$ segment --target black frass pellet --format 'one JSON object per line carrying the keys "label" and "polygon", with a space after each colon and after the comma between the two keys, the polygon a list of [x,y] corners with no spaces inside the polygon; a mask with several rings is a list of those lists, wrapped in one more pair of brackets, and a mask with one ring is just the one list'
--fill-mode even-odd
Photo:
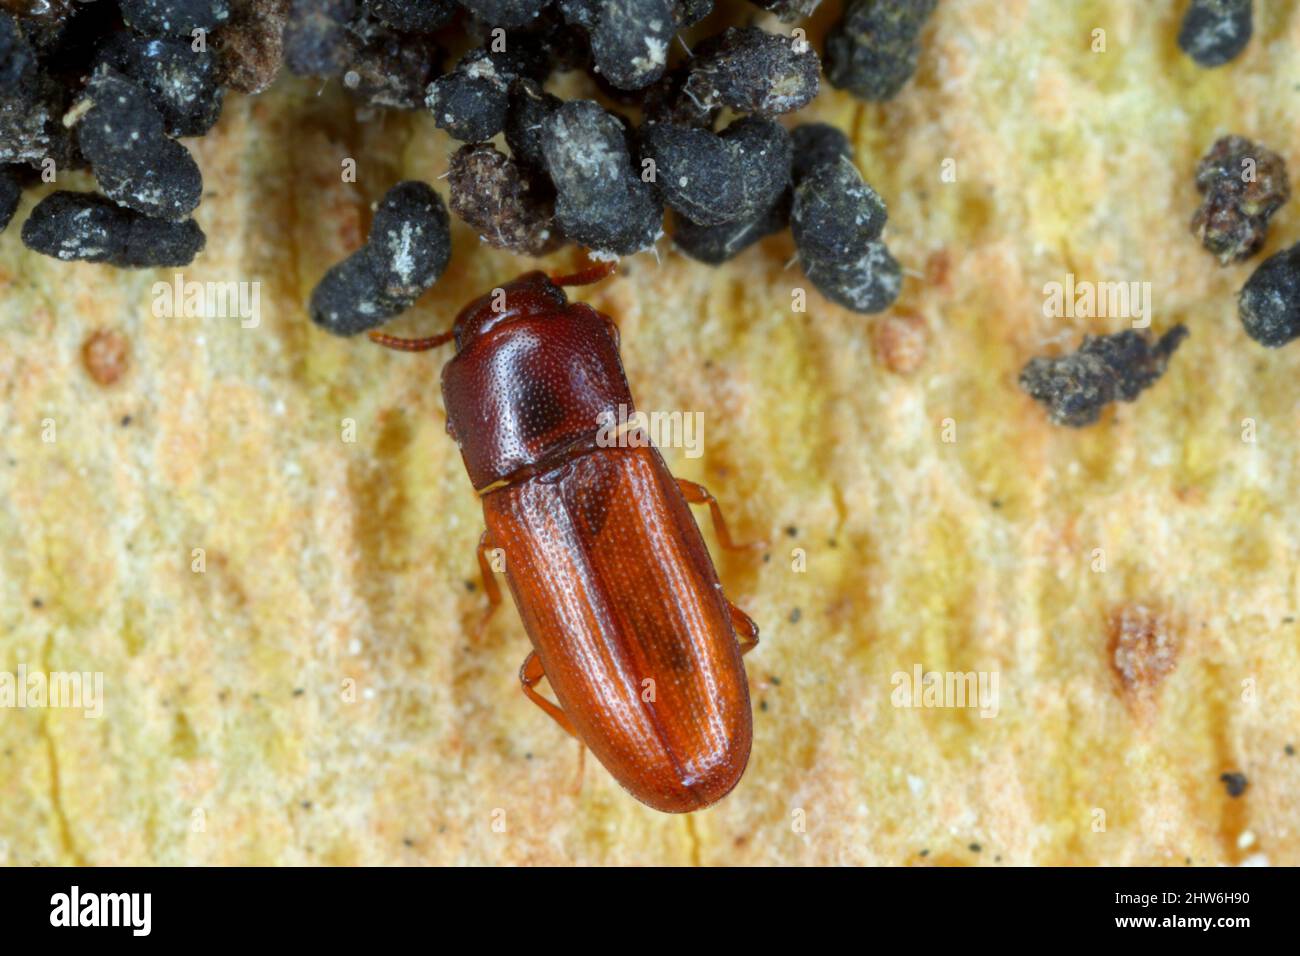
{"label": "black frass pellet", "polygon": [[558,97],[546,92],[538,81],[528,78],[516,78],[510,85],[507,115],[504,130],[504,137],[515,162],[534,170],[544,170],[543,136],[547,119],[563,103]]}
{"label": "black frass pellet", "polygon": [[407,180],[392,187],[379,203],[366,245],[329,269],[314,289],[309,302],[309,313],[313,321],[336,336],[354,335],[377,326],[408,308],[417,298],[440,278],[449,260],[451,248],[449,218],[441,198],[426,183]]}
{"label": "black frass pellet", "polygon": [[152,101],[162,115],[167,135],[171,137],[204,135],[217,121],[222,107],[224,92],[219,82],[217,58],[210,53],[194,50],[190,41],[182,39],[136,37],[127,32],[116,32],[104,40],[96,54],[95,67],[106,64],[152,93]]}
{"label": "black frass pellet", "polygon": [[396,32],[376,19],[354,24],[354,30],[362,44],[345,68],[341,80],[345,89],[371,105],[388,108],[414,110],[423,107],[429,83],[437,77],[444,53],[434,39],[422,34]]}
{"label": "black frass pellet", "polygon": [[844,160],[852,161],[853,155],[852,147],[845,133],[837,127],[824,123],[808,123],[796,126],[791,131],[793,154],[791,177],[796,185],[815,169]]}
{"label": "black frass pellet", "polygon": [[663,207],[655,189],[632,168],[624,124],[593,101],[581,100],[567,102],[548,117],[542,141],[546,167],[557,191],[556,216],[565,235],[603,256],[628,255],[650,247],[661,233]]}
{"label": "black frass pellet", "polygon": [[1249,43],[1253,30],[1253,0],[1191,0],[1184,15],[1178,36],[1178,46],[1199,65],[1208,68],[1221,66],[1236,58]]}
{"label": "black frass pellet", "polygon": [[432,33],[446,24],[455,12],[456,4],[451,0],[361,0],[362,9],[395,30],[410,33]]}
{"label": "black frass pellet", "polygon": [[0,166],[0,232],[4,231],[14,214],[20,201],[23,189],[23,182],[20,174],[21,170],[16,165]]}
{"label": "black frass pellet", "polygon": [[525,27],[534,22],[545,8],[550,5],[551,0],[456,0],[460,5],[478,20],[490,25],[511,28]]}
{"label": "black frass pellet", "polygon": [[887,219],[887,212],[884,202],[871,186],[865,182],[854,165],[846,159],[838,158],[804,174],[795,188],[792,212],[792,231],[801,259],[831,265],[847,265],[857,259],[866,249],[867,244],[879,238]]}
{"label": "black frass pellet", "polygon": [[520,165],[494,148],[489,142],[462,146],[451,158],[449,176],[451,211],[478,231],[483,240],[490,245],[534,256],[544,255],[561,245],[563,237],[555,221],[553,196],[548,183],[528,175]]}
{"label": "black frass pellet", "polygon": [[740,112],[776,115],[799,109],[812,100],[818,92],[820,64],[816,54],[806,40],[768,33],[756,27],[731,28],[699,45],[689,65],[683,92],[705,106],[720,104]]}
{"label": "black frass pellet", "polygon": [[154,219],[120,206],[98,194],[59,191],[51,194],[37,204],[22,227],[22,241],[29,249],[64,261],[81,260],[128,268],[177,267],[189,265],[205,245],[205,235],[193,219],[177,222]]}
{"label": "black frass pellet", "polygon": [[432,112],[437,126],[462,142],[480,142],[492,138],[504,128],[510,104],[510,87],[514,80],[521,78],[543,79],[548,65],[525,35],[507,44],[507,52],[495,53],[486,48],[473,49],[461,59],[453,70],[430,84],[425,101],[426,107]]}
{"label": "black frass pellet", "polygon": [[637,90],[645,88],[662,76],[667,65],[669,46],[678,29],[677,12],[671,0],[608,0],[600,5],[594,22],[588,29],[595,70],[613,86],[621,90]]}
{"label": "black frass pellet", "polygon": [[847,0],[842,18],[827,35],[824,48],[827,79],[834,87],[847,90],[860,98],[873,101],[886,100],[894,97],[915,73],[920,53],[919,33],[935,8],[937,0]]}
{"label": "black frass pellet", "polygon": [[1275,153],[1240,136],[1227,136],[1218,140],[1199,163],[1196,172],[1196,187],[1203,195],[1202,205],[1193,216],[1190,229],[1201,241],[1205,248],[1217,256],[1222,265],[1242,261],[1257,252],[1266,240],[1269,219],[1289,199],[1290,191],[1285,162]]}
{"label": "black frass pellet", "polygon": [[228,0],[119,0],[122,17],[126,24],[138,33],[151,36],[191,37],[195,29],[210,32],[228,20],[230,12]]}
{"label": "black frass pellet", "polygon": [[348,27],[357,14],[356,0],[291,0],[283,37],[283,51],[284,63],[293,74],[304,76],[332,76],[342,72],[355,56],[361,42]]}
{"label": "black frass pellet", "polygon": [[668,206],[694,223],[701,225],[716,225],[740,218],[743,193],[735,147],[707,130],[656,123],[646,127],[642,134],[642,154],[655,162],[655,183]]}
{"label": "black frass pellet", "polygon": [[802,170],[793,191],[791,226],[801,265],[806,275],[826,298],[852,310],[868,314],[882,311],[895,301],[901,289],[903,271],[880,238],[887,216],[885,204],[829,135],[821,134],[822,161],[810,170]]}
{"label": "black frass pellet", "polygon": [[731,222],[713,226],[700,226],[681,216],[674,216],[673,243],[686,255],[705,264],[718,265],[730,259],[765,237],[782,231],[789,224],[790,194],[786,190],[770,207],[751,219]]}
{"label": "black frass pellet", "polygon": [[202,179],[198,166],[186,148],[166,137],[162,116],[154,106],[150,94],[128,79],[104,67],[92,76],[85,91],[91,105],[75,126],[79,145],[104,193],[116,202],[148,216],[173,220],[185,219],[198,206],[202,192]]}
{"label": "black frass pellet", "polygon": [[1270,347],[1280,347],[1300,336],[1300,243],[1271,256],[1258,266],[1241,291],[1239,302],[1239,316],[1248,335],[1260,344]]}
{"label": "black frass pellet", "polygon": [[776,122],[758,117],[747,117],[732,124],[720,135],[694,128],[652,124],[643,130],[643,154],[655,162],[655,183],[669,206],[698,225],[715,225],[740,220],[753,220],[771,206],[789,184],[792,148],[789,133]]}
{"label": "black frass pellet", "polygon": [[1050,419],[1054,424],[1081,427],[1097,422],[1104,406],[1114,401],[1132,402],[1164,373],[1171,356],[1188,334],[1186,327],[1178,324],[1154,342],[1147,331],[1128,330],[1100,337],[1086,336],[1078,351],[1059,357],[1035,357],[1025,366],[1019,378],[1019,387],[1048,408]]}

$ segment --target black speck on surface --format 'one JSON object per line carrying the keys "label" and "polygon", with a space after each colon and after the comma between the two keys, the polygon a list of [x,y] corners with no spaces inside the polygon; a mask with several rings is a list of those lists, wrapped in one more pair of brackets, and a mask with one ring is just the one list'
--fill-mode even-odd
{"label": "black speck on surface", "polygon": [[1245,775],[1239,772],[1225,772],[1219,776],[1219,780],[1223,783],[1229,796],[1233,798],[1238,798],[1245,792],[1248,786],[1248,781]]}

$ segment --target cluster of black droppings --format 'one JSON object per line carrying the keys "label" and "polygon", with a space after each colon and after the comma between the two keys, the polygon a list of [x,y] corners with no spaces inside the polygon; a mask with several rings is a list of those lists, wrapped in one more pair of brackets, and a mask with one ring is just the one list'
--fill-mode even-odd
{"label": "cluster of black droppings", "polygon": [[1054,424],[1081,427],[1097,422],[1104,406],[1115,401],[1132,402],[1164,373],[1171,356],[1188,334],[1184,326],[1176,325],[1153,343],[1149,332],[1129,330],[1101,337],[1086,336],[1077,352],[1054,358],[1036,357],[1025,366],[1019,378],[1020,388],[1048,407],[1050,419]]}
{"label": "cluster of black droppings", "polygon": [[404,181],[391,188],[378,205],[366,245],[330,269],[314,289],[308,306],[311,319],[331,333],[342,336],[353,335],[375,327],[406,309],[440,278],[449,261],[451,248],[449,218],[441,198],[425,182]]}
{"label": "cluster of black droppings", "polygon": [[1195,184],[1205,198],[1191,221],[1192,232],[1200,239],[1205,248],[1217,256],[1221,264],[1243,261],[1257,252],[1266,240],[1269,219],[1290,197],[1289,181],[1284,160],[1275,153],[1240,136],[1227,136],[1218,140],[1198,164]]}
{"label": "cluster of black droppings", "polygon": [[682,216],[676,216],[674,220],[673,242],[685,254],[702,263],[716,266],[732,258],[761,239],[781,231],[789,225],[790,195],[787,189],[770,207],[751,219],[744,219],[712,226],[701,226]]}
{"label": "cluster of black droppings", "polygon": [[862,177],[850,158],[847,140],[841,141],[821,125],[811,128],[797,128],[792,138],[809,148],[797,153],[800,162],[794,175],[791,228],[804,273],[827,299],[859,312],[874,313],[885,310],[895,301],[901,289],[902,270],[880,238],[888,216],[883,200]]}
{"label": "cluster of black droppings", "polygon": [[191,41],[171,38],[142,38],[120,31],[110,35],[99,48],[95,65],[106,65],[140,85],[151,94],[152,101],[164,119],[166,134],[171,137],[200,136],[209,131],[219,117],[225,92],[219,83],[216,57],[208,52],[194,49]]}
{"label": "cluster of black droppings", "polygon": [[431,33],[445,25],[454,14],[457,5],[451,0],[361,0],[362,9],[394,30],[418,34]]}
{"label": "cluster of black droppings", "polygon": [[697,225],[710,226],[738,220],[751,220],[770,208],[789,183],[791,159],[791,136],[777,123],[756,116],[733,122],[721,135],[697,128],[657,124],[648,125],[643,132],[642,155],[654,161],[654,181],[667,205]]}
{"label": "cluster of black droppings", "polygon": [[122,17],[126,24],[136,32],[149,36],[191,37],[196,30],[210,32],[229,19],[230,12],[228,0],[119,0]]}
{"label": "cluster of black droppings", "polygon": [[457,0],[458,3],[478,20],[490,25],[511,28],[525,27],[533,23],[552,0]]}
{"label": "cluster of black droppings", "polygon": [[20,168],[16,166],[0,166],[0,233],[4,230],[12,218],[20,201],[23,187]]}
{"label": "cluster of black droppings", "polygon": [[1239,301],[1239,315],[1247,334],[1264,346],[1279,347],[1300,336],[1300,243],[1267,258],[1254,272],[1242,290]]}
{"label": "cluster of black droppings", "polygon": [[40,200],[22,227],[22,241],[29,249],[64,261],[81,260],[127,268],[178,267],[188,265],[204,247],[205,235],[194,220],[175,222],[151,218],[123,207],[98,194],[57,191]]}
{"label": "cluster of black droppings", "polygon": [[166,137],[164,121],[148,92],[109,68],[101,68],[90,78],[85,95],[89,107],[76,123],[78,143],[104,193],[120,204],[148,216],[174,220],[186,219],[200,202],[203,182],[196,162],[185,147]]}
{"label": "cluster of black droppings", "polygon": [[803,107],[815,97],[819,88],[820,63],[816,54],[805,39],[769,33],[755,27],[730,28],[700,44],[690,62],[688,75],[684,82],[683,93],[705,104],[727,106],[739,112],[767,115],[783,114]]}
{"label": "cluster of black droppings", "polygon": [[775,14],[784,22],[793,23],[810,16],[820,4],[821,0],[751,0],[755,5]]}
{"label": "cluster of black droppings", "polygon": [[557,191],[556,217],[565,235],[590,248],[597,257],[627,256],[651,247],[662,231],[663,206],[652,184],[644,181],[633,168],[624,125],[619,118],[590,100],[569,101],[554,111],[546,121],[542,143],[546,169]]}
{"label": "cluster of black droppings", "polygon": [[474,228],[489,245],[534,256],[544,255],[561,245],[564,239],[554,218],[554,198],[547,182],[533,175],[487,142],[462,146],[451,158],[449,177],[451,211]]}
{"label": "cluster of black droppings", "polygon": [[842,19],[827,34],[824,51],[827,77],[832,85],[869,101],[887,100],[895,96],[915,73],[920,53],[919,34],[936,6],[937,0],[846,0]]}
{"label": "cluster of black droppings", "polygon": [[1236,58],[1249,43],[1253,30],[1253,0],[1190,0],[1178,34],[1178,46],[1199,65],[1208,68],[1221,66]]}
{"label": "cluster of black droppings", "polygon": [[410,110],[418,109],[423,105],[430,82],[434,80],[443,58],[443,51],[431,37],[423,34],[403,34],[394,32],[376,20],[362,20],[353,27],[361,43],[341,77],[345,88],[373,106]]}
{"label": "cluster of black droppings", "polygon": [[341,73],[355,56],[359,42],[349,27],[357,12],[356,0],[291,0],[283,37],[283,56],[285,65],[296,75],[309,76],[331,76]]}

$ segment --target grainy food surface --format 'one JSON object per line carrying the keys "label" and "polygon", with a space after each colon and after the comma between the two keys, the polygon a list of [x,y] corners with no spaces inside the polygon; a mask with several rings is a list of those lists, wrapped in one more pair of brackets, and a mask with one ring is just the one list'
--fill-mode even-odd
{"label": "grainy food surface", "polygon": [[[1178,48],[1183,0],[943,0],[925,24],[916,76],[890,101],[864,103],[829,85],[789,122],[825,121],[848,131],[857,168],[889,207],[884,235],[903,272],[900,297],[884,314],[865,317],[828,302],[801,273],[789,232],[767,237],[716,269],[684,257],[669,241],[621,262],[618,277],[574,293],[618,320],[628,377],[641,409],[703,412],[702,455],[665,447],[669,468],[715,493],[739,539],[766,539],[766,554],[720,551],[705,512],[697,514],[729,597],[759,622],[763,643],[745,659],[755,711],[752,761],[735,792],[702,814],[664,816],[636,802],[590,759],[579,783],[578,747],[518,690],[528,640],[509,601],[480,641],[472,637],[485,602],[474,554],[484,519],[446,425],[437,379],[448,350],[408,356],[326,333],[308,319],[306,303],[325,271],[365,243],[374,204],[398,181],[425,180],[446,200],[452,142],[426,110],[361,119],[340,84],[285,76],[257,98],[231,91],[210,134],[185,141],[203,172],[202,251],[190,266],[129,271],[27,251],[18,228],[45,194],[96,188],[85,171],[27,188],[0,242],[0,670],[102,673],[102,717],[52,707],[0,709],[0,861],[15,864],[1300,864],[1300,505],[1297,500],[1300,344],[1265,349],[1245,334],[1236,296],[1258,263],[1300,240],[1300,205],[1282,205],[1256,258],[1222,268],[1191,232],[1198,161],[1226,134],[1262,143],[1300,170],[1300,3],[1256,3],[1251,42],[1231,64],[1205,70]],[[1016,381],[1027,362],[1130,327],[1130,318],[1044,315],[1045,285],[1073,281],[1146,283],[1153,336],[1183,323],[1188,333],[1158,381],[1087,428],[1058,427]],[[487,245],[456,218],[448,271],[387,331],[423,336],[444,330],[462,305],[537,263]],[[175,274],[184,282],[255,283],[259,320],[173,316]],[[996,707],[900,707],[900,688],[930,670],[996,679]],[[816,50],[839,12],[827,1],[806,25]],[[790,28],[749,5],[719,5],[770,30]],[[542,261],[557,270],[582,264],[572,245]],[[610,100],[585,81],[564,94]]]}

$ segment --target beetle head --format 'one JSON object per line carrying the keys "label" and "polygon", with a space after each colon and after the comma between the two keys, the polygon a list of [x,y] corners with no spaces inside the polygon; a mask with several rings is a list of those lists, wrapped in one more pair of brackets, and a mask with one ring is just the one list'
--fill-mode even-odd
{"label": "beetle head", "polygon": [[563,290],[541,271],[533,271],[524,274],[473,301],[460,311],[454,323],[454,334],[457,352],[462,351],[476,338],[505,322],[555,311],[565,307],[568,300]]}

